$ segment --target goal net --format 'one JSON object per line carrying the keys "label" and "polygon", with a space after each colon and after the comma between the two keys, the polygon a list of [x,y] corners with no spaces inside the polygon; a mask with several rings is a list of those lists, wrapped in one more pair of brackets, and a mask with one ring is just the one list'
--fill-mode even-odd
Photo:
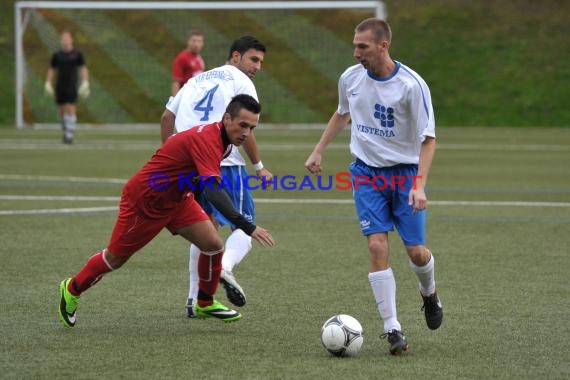
{"label": "goal net", "polygon": [[266,45],[267,51],[262,70],[254,79],[263,108],[263,123],[322,123],[327,121],[337,102],[337,80],[343,70],[354,63],[352,38],[355,25],[366,17],[385,17],[383,3],[376,1],[287,1],[265,2],[88,2],[27,1],[15,3],[16,37],[16,122],[17,126],[57,123],[57,114],[53,99],[44,95],[44,84],[52,53],[59,48],[59,35],[62,30],[72,31],[75,48],[83,53],[90,75],[91,94],[88,100],[78,100],[78,116],[80,124],[133,124],[158,123],[170,94],[172,60],[185,47],[187,34],[192,28],[203,31],[205,43],[201,53],[208,69],[222,65],[227,58],[229,46],[235,38],[248,34],[254,35]]}

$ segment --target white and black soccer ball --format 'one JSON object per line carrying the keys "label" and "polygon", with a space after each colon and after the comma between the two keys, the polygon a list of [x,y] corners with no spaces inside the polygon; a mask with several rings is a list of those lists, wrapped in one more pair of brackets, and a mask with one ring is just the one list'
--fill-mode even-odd
{"label": "white and black soccer ball", "polygon": [[321,331],[321,341],[325,349],[334,356],[345,357],[349,357],[356,356],[360,351],[363,345],[364,339],[364,334],[363,329],[359,321],[350,315],[342,314],[337,314],[328,319],[323,325]]}

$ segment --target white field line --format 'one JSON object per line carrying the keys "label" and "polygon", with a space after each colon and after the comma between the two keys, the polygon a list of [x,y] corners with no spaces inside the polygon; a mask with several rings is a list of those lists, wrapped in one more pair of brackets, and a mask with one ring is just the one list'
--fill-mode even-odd
{"label": "white field line", "polygon": [[[106,142],[101,142],[79,143],[72,145],[64,145],[60,143],[46,141],[36,142],[4,139],[0,141],[0,150],[34,150],[38,149],[61,150],[112,150],[116,149],[127,150],[155,150],[159,147],[158,143],[144,142],[137,143],[127,142],[123,143],[110,141]],[[566,152],[570,152],[570,145],[545,144],[454,144],[440,143],[437,150],[468,151],[509,151],[513,152],[524,151],[549,152],[557,151]],[[259,147],[264,150],[281,151],[301,150],[309,152],[314,148],[315,143],[308,143],[266,144],[260,143]],[[348,150],[348,143],[333,143],[327,146],[327,149],[340,150],[344,149]]]}
{"label": "white field line", "polygon": [[20,142],[16,140],[12,141],[0,140],[0,150],[36,150],[40,149],[45,150],[113,150],[117,149],[124,150],[154,150],[158,149],[159,145],[158,143],[137,143],[103,142],[82,143],[71,145],[65,145],[60,143],[50,142],[43,142],[39,143],[29,142]]}
{"label": "white field line", "polygon": [[120,199],[115,196],[60,196],[38,195],[40,196],[32,195],[0,195],[0,200],[27,201],[103,201],[116,202]]}
{"label": "white field line", "polygon": [[48,209],[41,209],[19,210],[0,210],[0,216],[13,215],[31,215],[54,214],[66,214],[89,213],[97,212],[116,211],[117,209],[116,205],[111,207],[99,207],[77,208],[70,208]]}
{"label": "white field line", "polygon": [[514,144],[454,144],[440,143],[436,148],[445,150],[476,151],[550,151],[570,151],[570,145],[543,144],[520,144],[522,145]]}
{"label": "white field line", "polygon": [[[557,207],[570,208],[570,202],[535,202],[513,201],[438,201],[434,200],[429,202],[429,206],[464,206],[487,207]],[[59,214],[92,213],[99,212],[116,211],[118,206],[109,206],[107,207],[61,208],[21,210],[0,210],[0,216],[11,215],[26,215]],[[0,200],[10,200],[15,201],[19,200],[30,201],[93,201],[116,202],[120,199],[117,197],[103,196],[99,197],[95,196],[36,196],[0,195]],[[353,204],[353,199],[312,199],[302,198],[298,199],[286,198],[256,198],[256,203],[276,204]]]}
{"label": "white field line", "polygon": [[[538,202],[516,201],[441,201],[433,200],[428,202],[429,206],[485,206],[520,207],[570,207],[570,202]],[[297,199],[277,198],[273,199],[267,198],[255,198],[255,203],[282,204],[293,204],[297,203],[310,204],[353,204],[353,199]]]}
{"label": "white field line", "polygon": [[73,182],[84,183],[105,183],[124,184],[128,181],[126,179],[112,178],[105,178],[83,177],[60,176],[26,175],[0,174],[0,179],[13,180],[47,181]]}
{"label": "white field line", "polygon": [[[438,143],[437,148],[439,150],[458,151],[509,151],[514,152],[525,151],[548,152],[558,151],[565,152],[570,152],[570,145],[544,144],[524,144],[520,145],[514,144],[456,144]],[[261,143],[259,145],[260,149],[275,151],[290,151],[303,150],[309,152],[313,149],[315,144],[300,143],[296,144],[289,143],[287,144],[265,144]],[[339,150],[344,149],[348,150],[348,143],[344,144],[338,143],[332,143],[327,146],[327,149]]]}

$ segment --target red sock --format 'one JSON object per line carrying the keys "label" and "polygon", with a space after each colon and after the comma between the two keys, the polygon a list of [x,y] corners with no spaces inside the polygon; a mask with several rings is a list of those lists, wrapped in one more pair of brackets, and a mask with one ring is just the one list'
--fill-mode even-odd
{"label": "red sock", "polygon": [[221,275],[223,250],[214,253],[210,252],[207,253],[201,252],[199,257],[198,264],[199,286],[198,305],[202,307],[211,305],[213,302],[213,298],[217,291],[219,280]]}
{"label": "red sock", "polygon": [[101,279],[103,275],[113,270],[105,261],[103,257],[103,251],[100,251],[91,257],[80,271],[73,277],[72,281],[69,282],[68,289],[73,295],[79,296],[80,294],[88,289]]}

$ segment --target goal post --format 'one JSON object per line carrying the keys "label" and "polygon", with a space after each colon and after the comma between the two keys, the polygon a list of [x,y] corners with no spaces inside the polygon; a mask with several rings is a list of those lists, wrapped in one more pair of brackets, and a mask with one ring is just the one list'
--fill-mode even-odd
{"label": "goal post", "polygon": [[91,74],[92,94],[88,101],[78,103],[80,122],[94,124],[157,123],[169,96],[171,60],[184,47],[186,34],[191,27],[201,29],[205,36],[205,46],[201,54],[206,60],[206,70],[223,64],[231,41],[243,34],[253,34],[266,44],[268,51],[262,71],[255,80],[264,109],[264,120],[275,123],[322,122],[324,103],[328,112],[335,107],[329,101],[336,98],[336,81],[342,69],[353,63],[350,30],[364,17],[387,18],[384,2],[374,1],[250,1],[175,2],[141,1],[17,1],[14,6],[15,28],[16,126],[43,124],[55,124],[55,107],[52,100],[43,97],[43,83],[51,54],[59,47],[58,36],[61,29],[70,29],[74,34],[75,46],[84,53]]}

